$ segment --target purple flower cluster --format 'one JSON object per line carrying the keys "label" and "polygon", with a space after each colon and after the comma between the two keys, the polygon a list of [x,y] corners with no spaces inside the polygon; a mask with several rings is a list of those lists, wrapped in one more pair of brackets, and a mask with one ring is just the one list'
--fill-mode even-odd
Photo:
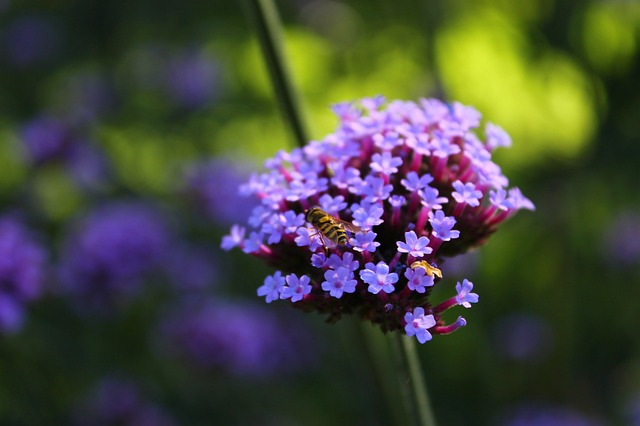
{"label": "purple flower cluster", "polygon": [[[218,301],[197,301],[189,300],[162,324],[161,334],[168,351],[176,356],[189,360],[195,367],[203,369],[221,368],[235,375],[257,377],[268,375],[273,373],[294,371],[307,365],[310,361],[312,351],[304,350],[310,343],[301,329],[279,320],[263,308],[250,305]],[[288,284],[292,289],[292,298],[297,295],[296,289],[298,285],[304,287],[304,283],[290,280]]]}
{"label": "purple flower cluster", "polygon": [[166,89],[170,97],[178,104],[187,108],[198,108],[206,106],[216,98],[220,89],[219,78],[220,71],[217,64],[203,53],[197,50],[192,50],[179,53],[174,55],[168,62],[166,69]]}
{"label": "purple flower cluster", "polygon": [[[508,188],[508,180],[491,158],[493,148],[510,144],[509,136],[497,126],[488,123],[483,134],[478,129],[482,117],[475,109],[457,103],[446,104],[434,99],[424,99],[418,102],[392,101],[384,106],[385,100],[380,97],[362,100],[359,104],[345,103],[333,107],[340,120],[340,128],[323,139],[291,152],[280,152],[266,162],[267,173],[252,176],[240,192],[256,196],[262,203],[253,209],[249,222],[250,230],[235,224],[221,246],[226,249],[237,246],[245,252],[263,259],[280,270],[257,290],[269,302],[279,299],[290,299],[293,305],[308,311],[327,313],[332,322],[344,314],[354,314],[381,326],[383,331],[404,330],[424,343],[434,334],[447,334],[467,323],[462,317],[447,325],[442,316],[445,310],[458,305],[468,308],[479,299],[471,282],[466,279],[456,285],[457,295],[435,306],[428,301],[431,290],[443,277],[437,266],[446,257],[455,256],[483,243],[497,229],[498,225],[521,209],[534,209],[533,204],[516,188]],[[359,227],[344,246],[337,244],[305,220],[305,212],[315,205],[334,217],[334,222],[348,231],[339,221],[350,222]]]}
{"label": "purple flower cluster", "polygon": [[58,273],[62,291],[71,295],[85,308],[107,310],[137,293],[144,277],[152,273],[161,266],[167,252],[169,243],[169,232],[161,215],[149,205],[131,202],[104,206],[91,213],[81,221],[68,237],[63,249]]}
{"label": "purple flower cluster", "polygon": [[23,142],[26,149],[26,154],[33,163],[38,164],[48,161],[66,159],[72,151],[73,147],[77,142],[77,138],[69,125],[64,121],[49,115],[44,115],[26,122],[23,126],[20,133],[20,137]]}
{"label": "purple flower cluster", "polygon": [[107,159],[101,151],[82,134],[78,127],[72,124],[69,120],[45,114],[32,119],[24,123],[19,131],[19,137],[23,143],[26,160],[35,165],[41,165],[54,162],[59,163],[65,166],[80,186],[87,187],[96,187],[104,184],[109,174],[109,165]]}
{"label": "purple flower cluster", "polygon": [[41,294],[44,277],[44,270],[46,259],[45,251],[35,240],[21,223],[9,217],[0,218],[0,332],[15,332],[20,328],[23,322],[25,305],[35,299]]}

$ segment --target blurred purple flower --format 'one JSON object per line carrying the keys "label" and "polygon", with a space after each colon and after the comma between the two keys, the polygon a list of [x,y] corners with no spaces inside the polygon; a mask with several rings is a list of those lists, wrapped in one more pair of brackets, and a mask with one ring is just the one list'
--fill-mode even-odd
{"label": "blurred purple flower", "polygon": [[46,259],[46,253],[24,226],[15,219],[3,216],[0,220],[0,332],[17,332],[22,325],[24,317],[24,305],[34,300],[41,295],[44,278],[44,271]]}
{"label": "blurred purple flower", "polygon": [[219,69],[216,63],[205,55],[202,51],[193,51],[186,51],[175,55],[169,59],[166,69],[166,77],[165,88],[172,99],[178,104],[183,107],[190,108],[200,108],[214,101],[220,89],[219,74]]}
{"label": "blurred purple flower", "polygon": [[98,146],[80,135],[70,123],[50,115],[42,115],[23,124],[19,136],[25,148],[27,158],[31,163],[39,165],[51,161],[57,161],[65,165],[77,183],[83,187],[95,188],[106,183],[109,173],[109,167],[106,156],[101,152]]}
{"label": "blurred purple flower", "polygon": [[110,166],[108,159],[96,144],[86,141],[82,141],[76,144],[70,149],[65,163],[69,171],[77,185],[83,188],[90,189],[98,189],[105,186],[109,182],[110,172]]}
{"label": "blurred purple flower", "polygon": [[169,233],[161,214],[148,205],[132,202],[121,202],[100,208],[86,216],[67,237],[62,253],[59,269],[59,278],[62,292],[69,294],[85,309],[107,309],[135,295],[139,290],[144,277],[158,270],[166,257],[169,245]]}
{"label": "blurred purple flower", "polygon": [[540,318],[534,315],[523,313],[517,313],[503,317],[500,322],[494,329],[494,340],[497,353],[504,358],[522,361],[536,361],[541,359],[549,353],[552,337],[550,327]]}
{"label": "blurred purple flower", "polygon": [[185,192],[206,215],[214,222],[226,225],[234,223],[239,220],[246,221],[256,204],[254,199],[238,195],[238,188],[246,180],[247,174],[241,166],[227,160],[217,158],[206,162],[194,163],[187,168],[185,175]]}
{"label": "blurred purple flower", "polygon": [[284,372],[291,372],[307,366],[311,359],[312,349],[302,327],[289,322],[282,322],[261,306],[224,302],[213,302],[189,301],[166,320],[161,327],[161,333],[166,344],[166,350],[191,362],[195,368],[222,368],[235,375],[255,377],[262,377]]}
{"label": "blurred purple flower", "polygon": [[8,62],[17,67],[22,68],[42,63],[54,57],[59,49],[60,41],[56,28],[49,19],[39,16],[25,16],[8,23],[3,34],[0,34],[0,39],[4,42],[2,47],[7,57]]}
{"label": "blurred purple flower", "polygon": [[38,164],[46,161],[63,159],[68,156],[76,139],[71,128],[64,122],[52,116],[47,115],[43,115],[26,122],[23,126],[20,132],[20,138],[24,144],[29,158],[32,162]]}
{"label": "blurred purple flower", "polygon": [[137,426],[171,426],[176,423],[158,406],[144,398],[139,388],[132,380],[120,378],[107,378],[100,382],[76,408],[73,414],[73,425],[80,426],[112,426],[116,425]]}
{"label": "blurred purple flower", "polygon": [[626,266],[636,266],[640,261],[640,212],[628,211],[614,217],[612,221],[605,227],[604,236],[605,244],[602,245],[605,247],[605,256],[614,260]]}
{"label": "blurred purple flower", "polygon": [[584,414],[571,408],[541,403],[526,403],[516,407],[508,412],[499,423],[502,426],[602,426],[605,424],[598,420],[591,418]]}

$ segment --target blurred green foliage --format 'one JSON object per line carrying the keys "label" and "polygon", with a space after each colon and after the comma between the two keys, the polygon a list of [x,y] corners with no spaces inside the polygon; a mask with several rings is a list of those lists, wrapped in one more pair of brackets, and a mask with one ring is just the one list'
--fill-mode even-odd
{"label": "blurred green foliage", "polygon": [[[434,96],[475,106],[489,120],[504,127],[514,139],[513,148],[497,153],[498,163],[538,208],[534,214],[522,213],[510,221],[481,249],[466,276],[474,282],[481,302],[465,315],[470,325],[454,334],[437,338],[420,349],[436,413],[442,425],[497,424],[518,404],[536,402],[571,408],[606,424],[630,425],[628,404],[640,405],[640,313],[634,300],[640,284],[639,253],[631,264],[618,262],[624,247],[607,245],[621,211],[640,216],[637,171],[640,161],[640,89],[640,3],[630,0],[564,2],[559,0],[451,2],[289,0],[277,2],[283,18],[286,54],[313,138],[321,138],[337,124],[329,108],[333,103],[381,94],[392,100]],[[90,102],[65,84],[86,71],[103,76],[114,92],[113,104],[84,130],[88,139],[106,153],[115,180],[96,191],[100,200],[124,195],[157,198],[174,205],[181,171],[190,161],[217,156],[259,166],[265,158],[294,145],[280,115],[254,33],[245,21],[240,3],[216,1],[183,3],[146,1],[0,1],[0,34],[22,17],[36,16],[49,22],[57,36],[44,59],[25,66],[10,62],[6,37],[0,38],[0,199],[3,211],[24,210],[52,241],[53,260],[68,221],[97,201],[58,167],[31,167],[18,136],[23,122],[44,113],[62,114]],[[347,322],[328,327],[318,318],[292,312],[319,344],[318,362],[297,375],[254,380],[230,377],[225,372],[201,374],[184,365],[160,362],[147,338],[158,309],[153,296],[132,306],[125,317],[115,323],[81,324],[57,300],[40,302],[29,310],[27,327],[17,336],[3,337],[0,346],[0,424],[60,424],[80,395],[105,373],[124,370],[149,386],[149,397],[166,408],[181,424],[388,424],[382,396],[362,347],[352,348],[357,326]],[[196,108],[179,106],[155,80],[165,57],[191,48],[217,64],[212,100]],[[521,312],[536,318],[549,329],[548,350],[532,360],[506,356],[495,331]],[[215,287],[238,298],[253,298],[267,268],[238,254],[220,255],[225,272]],[[225,230],[222,226],[206,234],[216,245]],[[197,229],[188,238],[204,238]]]}

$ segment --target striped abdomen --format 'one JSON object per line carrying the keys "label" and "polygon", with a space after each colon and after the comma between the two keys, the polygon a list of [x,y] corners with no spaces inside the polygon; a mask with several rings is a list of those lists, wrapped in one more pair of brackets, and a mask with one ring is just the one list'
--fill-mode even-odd
{"label": "striped abdomen", "polygon": [[319,208],[313,207],[307,213],[307,221],[323,235],[328,239],[340,245],[346,244],[347,240],[347,235],[341,224],[334,218]]}

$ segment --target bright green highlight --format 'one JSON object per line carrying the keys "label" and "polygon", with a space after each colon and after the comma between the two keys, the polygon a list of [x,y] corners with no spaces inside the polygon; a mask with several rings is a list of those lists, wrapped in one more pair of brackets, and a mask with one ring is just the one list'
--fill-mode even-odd
{"label": "bright green highlight", "polygon": [[514,168],[540,163],[551,157],[567,161],[581,154],[593,137],[597,124],[594,90],[587,74],[566,55],[552,50],[533,51],[533,45],[520,28],[511,25],[508,18],[494,11],[487,10],[470,13],[451,22],[440,34],[437,43],[437,57],[442,79],[449,98],[475,107],[482,112],[485,118],[504,127],[515,141],[513,149],[506,153],[504,163]]}

